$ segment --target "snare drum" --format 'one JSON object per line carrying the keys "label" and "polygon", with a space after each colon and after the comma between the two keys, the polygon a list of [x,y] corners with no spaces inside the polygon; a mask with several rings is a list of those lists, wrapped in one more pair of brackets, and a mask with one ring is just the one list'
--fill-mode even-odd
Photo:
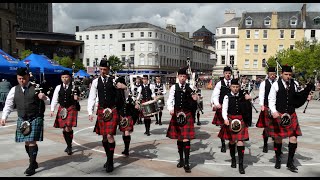
{"label": "snare drum", "polygon": [[159,95],[158,97],[157,95],[157,107],[160,108],[164,107],[165,105],[164,96],[163,95]]}
{"label": "snare drum", "polygon": [[141,104],[141,110],[143,114],[145,117],[150,116],[152,116],[158,113],[158,109],[157,102],[156,100],[152,100],[145,102]]}

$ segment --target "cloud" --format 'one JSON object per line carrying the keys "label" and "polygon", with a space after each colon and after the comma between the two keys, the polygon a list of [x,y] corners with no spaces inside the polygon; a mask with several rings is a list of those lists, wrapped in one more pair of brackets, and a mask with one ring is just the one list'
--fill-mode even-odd
{"label": "cloud", "polygon": [[[224,3],[175,3],[173,4],[165,3],[85,3],[53,3],[53,26],[54,32],[68,33],[73,34],[76,26],[80,26],[80,31],[91,26],[100,25],[115,24],[139,22],[146,22],[165,28],[166,24],[167,23],[176,25],[177,31],[180,32],[190,32],[190,34],[199,29],[204,25],[207,29],[214,33],[215,33],[215,28],[224,23],[224,14],[225,10],[235,10],[237,18],[245,11],[252,12],[291,11],[300,11],[303,3],[249,3],[243,3],[239,4],[235,3],[230,4]],[[315,4],[307,3],[307,11],[319,11],[320,8],[320,4]]]}

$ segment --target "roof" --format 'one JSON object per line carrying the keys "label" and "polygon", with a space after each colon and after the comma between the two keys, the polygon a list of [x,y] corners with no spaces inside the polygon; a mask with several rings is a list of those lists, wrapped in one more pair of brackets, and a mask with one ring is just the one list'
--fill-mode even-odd
{"label": "roof", "polygon": [[83,43],[83,41],[76,40],[75,34],[56,33],[50,32],[45,32],[27,31],[17,31],[16,39],[35,39],[50,40],[67,41],[69,41]]}
{"label": "roof", "polygon": [[320,19],[320,12],[307,12],[306,21],[306,28],[309,29],[320,29],[320,24],[316,25],[315,23],[314,25],[314,20],[315,18],[319,19],[318,18]]}
{"label": "roof", "polygon": [[201,28],[194,32],[195,33],[208,32],[212,34],[214,34],[206,28],[205,28],[204,24]]}
{"label": "roof", "polygon": [[134,23],[116,24],[106,25],[90,26],[90,27],[83,30],[84,31],[91,31],[106,30],[121,29],[125,29],[142,28],[158,28],[163,29],[163,28],[151,24],[146,22],[137,22],[139,23]]}
{"label": "roof", "polygon": [[241,20],[241,17],[234,17],[234,18],[226,22],[219,26],[220,27],[238,27]]}

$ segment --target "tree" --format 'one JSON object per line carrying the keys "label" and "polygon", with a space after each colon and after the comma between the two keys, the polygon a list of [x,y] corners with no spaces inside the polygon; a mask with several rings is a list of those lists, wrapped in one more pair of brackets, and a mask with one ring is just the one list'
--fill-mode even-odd
{"label": "tree", "polygon": [[80,70],[81,68],[81,70],[85,70],[85,68],[83,64],[80,60],[81,59],[76,59],[74,60],[75,66],[75,70],[76,72]]}
{"label": "tree", "polygon": [[28,49],[29,50],[25,50],[21,51],[21,54],[19,58],[21,59],[19,60],[22,60],[26,58],[28,56],[33,53],[32,51]]}
{"label": "tree", "polygon": [[119,71],[123,69],[123,65],[121,61],[117,56],[113,55],[108,58],[108,59],[113,72]]}

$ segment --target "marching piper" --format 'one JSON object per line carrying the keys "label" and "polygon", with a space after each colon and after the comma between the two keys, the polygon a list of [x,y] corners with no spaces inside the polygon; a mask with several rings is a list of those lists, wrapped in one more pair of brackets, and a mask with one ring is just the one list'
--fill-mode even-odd
{"label": "marching piper", "polygon": [[[161,83],[161,76],[159,75],[157,75],[155,81],[156,81],[155,83],[155,87],[154,91],[156,96],[158,97],[163,96],[166,94],[166,89],[163,83]],[[156,122],[155,124],[163,125],[162,124],[161,120],[162,116],[163,106],[161,107],[159,107],[159,113],[157,114],[155,114]],[[164,98],[163,101],[162,103],[164,103]]]}

